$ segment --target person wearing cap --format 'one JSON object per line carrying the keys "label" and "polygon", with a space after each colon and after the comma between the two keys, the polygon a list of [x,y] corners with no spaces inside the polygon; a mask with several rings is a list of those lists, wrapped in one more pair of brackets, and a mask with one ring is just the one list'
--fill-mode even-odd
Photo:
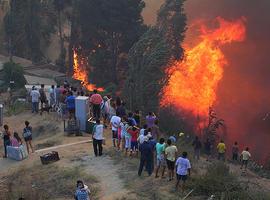
{"label": "person wearing cap", "polygon": [[33,86],[31,91],[30,93],[32,105],[32,113],[38,113],[39,104],[40,94],[38,90],[37,90],[35,86]]}
{"label": "person wearing cap", "polygon": [[92,104],[93,108],[93,117],[96,119],[100,119],[101,105],[101,104],[103,100],[100,94],[98,94],[98,92],[96,89],[92,92],[94,92],[93,96],[92,94],[90,98],[90,103]]}
{"label": "person wearing cap", "polygon": [[146,135],[144,138],[144,142],[139,146],[139,150],[141,154],[140,161],[139,169],[138,171],[138,175],[141,176],[144,166],[146,167],[146,171],[147,171],[149,176],[151,176],[152,172],[151,165],[151,158],[152,148],[148,141],[149,139]]}

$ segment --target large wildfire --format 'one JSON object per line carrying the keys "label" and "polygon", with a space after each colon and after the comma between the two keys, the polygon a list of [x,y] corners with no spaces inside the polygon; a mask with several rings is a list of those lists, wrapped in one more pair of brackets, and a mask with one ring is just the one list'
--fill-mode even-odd
{"label": "large wildfire", "polygon": [[83,57],[79,57],[78,52],[77,54],[76,50],[73,50],[73,78],[77,80],[81,81],[82,86],[84,86],[87,90],[92,91],[95,89],[96,89],[99,91],[104,91],[104,89],[102,88],[97,88],[96,85],[89,83],[88,76],[89,76],[87,68],[88,64],[88,60],[87,59]]}
{"label": "large wildfire", "polygon": [[219,17],[215,21],[219,27],[215,28],[209,28],[201,21],[195,24],[195,26],[199,25],[201,34],[200,36],[200,40],[195,46],[191,47],[187,44],[184,44],[185,52],[185,56],[183,61],[175,61],[172,66],[169,67],[167,72],[170,78],[167,85],[163,89],[163,93],[161,101],[161,106],[172,105],[180,110],[183,110],[191,112],[196,116],[207,116],[209,111],[209,107],[213,106],[216,100],[216,92],[219,82],[223,76],[224,66],[228,63],[220,48],[224,45],[236,41],[240,42],[244,40],[246,31],[245,26],[245,19],[241,18],[235,21],[227,21]]}

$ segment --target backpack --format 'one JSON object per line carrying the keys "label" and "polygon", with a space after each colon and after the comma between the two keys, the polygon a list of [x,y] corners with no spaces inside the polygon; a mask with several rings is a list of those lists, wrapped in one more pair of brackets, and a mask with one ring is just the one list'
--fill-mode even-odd
{"label": "backpack", "polygon": [[23,137],[26,138],[31,136],[32,135],[31,128],[30,127],[26,127],[25,129],[24,127],[23,133]]}

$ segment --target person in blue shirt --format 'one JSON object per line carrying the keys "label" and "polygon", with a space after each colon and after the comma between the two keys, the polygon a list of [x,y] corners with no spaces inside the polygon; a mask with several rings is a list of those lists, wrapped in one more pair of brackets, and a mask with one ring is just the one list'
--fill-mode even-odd
{"label": "person in blue shirt", "polygon": [[133,113],[131,112],[129,113],[128,114],[128,121],[131,125],[132,126],[137,126],[137,123],[133,116]]}
{"label": "person in blue shirt", "polygon": [[75,118],[75,99],[76,97],[72,94],[74,93],[70,91],[68,94],[68,95],[65,101],[67,105],[67,108],[69,112],[69,119],[73,118],[71,117]]}
{"label": "person in blue shirt", "polygon": [[150,161],[151,165],[151,172],[155,171],[154,170],[154,155],[156,144],[156,142],[152,136],[153,135],[148,135],[149,139],[149,144],[151,147],[151,155],[150,159],[151,163]]}

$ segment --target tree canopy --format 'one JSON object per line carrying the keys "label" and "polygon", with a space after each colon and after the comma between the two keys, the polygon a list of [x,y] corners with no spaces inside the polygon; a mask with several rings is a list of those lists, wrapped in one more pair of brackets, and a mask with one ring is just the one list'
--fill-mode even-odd
{"label": "tree canopy", "polygon": [[94,0],[90,1],[86,0],[78,0],[73,7],[72,33],[71,38],[72,44],[70,48],[77,47],[84,49],[80,53],[89,58],[89,61],[92,68],[90,75],[91,80],[92,80],[99,85],[105,85],[110,82],[117,84],[119,83],[119,79],[117,76],[117,65],[119,62],[119,56],[124,53],[127,53],[133,44],[138,40],[144,29],[141,13],[145,3],[141,0]]}
{"label": "tree canopy", "polygon": [[131,109],[139,109],[145,111],[157,111],[159,104],[159,94],[161,89],[166,81],[166,77],[165,70],[169,61],[170,57],[170,51],[165,39],[158,29],[154,28],[150,28],[131,49],[128,55],[128,67],[127,79],[125,85],[124,94],[127,100],[128,100],[128,104]]}
{"label": "tree canopy", "polygon": [[183,54],[183,47],[182,49],[181,44],[183,41],[185,36],[186,26],[186,16],[184,12],[184,4],[185,0],[166,0],[165,2],[160,9],[158,13],[157,26],[163,33],[170,47],[173,58],[178,60],[182,58]]}
{"label": "tree canopy", "polygon": [[42,47],[47,46],[49,42],[51,34],[55,31],[54,29],[56,21],[55,20],[55,16],[52,7],[51,9],[52,4],[46,1],[36,0],[10,0],[10,10],[6,15],[4,20],[6,33],[7,41],[9,41],[9,50],[10,54],[30,59],[35,62],[39,62],[43,58]]}

